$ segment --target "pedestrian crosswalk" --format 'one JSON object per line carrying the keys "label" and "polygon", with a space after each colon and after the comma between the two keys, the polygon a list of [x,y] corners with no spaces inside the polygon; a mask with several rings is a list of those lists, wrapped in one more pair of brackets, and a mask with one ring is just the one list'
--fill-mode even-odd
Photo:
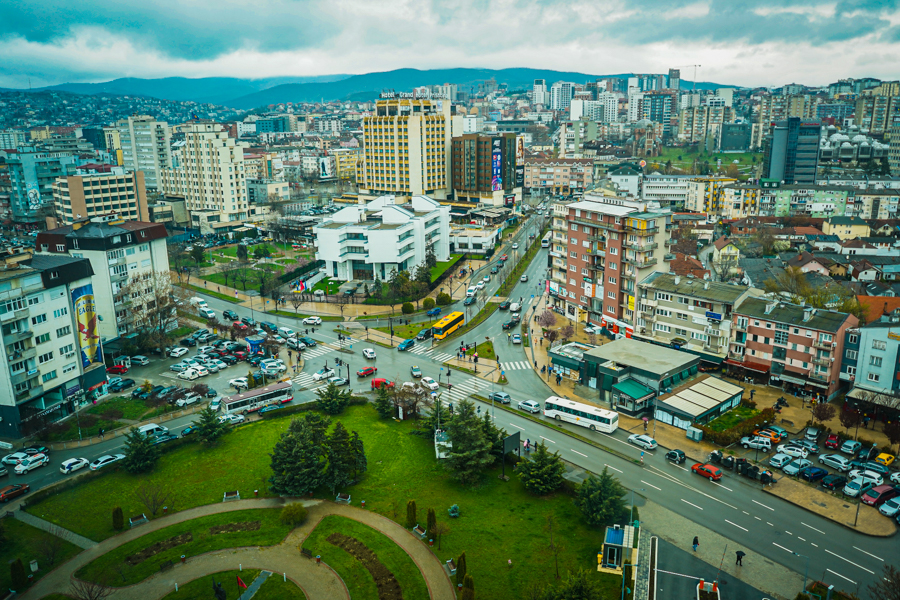
{"label": "pedestrian crosswalk", "polygon": [[493,386],[491,382],[474,377],[469,377],[461,381],[455,379],[450,382],[452,386],[451,390],[444,392],[442,396],[445,400],[454,401],[459,401],[467,397],[472,394],[484,394],[485,390],[489,390]]}
{"label": "pedestrian crosswalk", "polygon": [[304,360],[308,360],[334,351],[337,349],[327,344],[321,344],[321,343],[312,348],[308,348],[302,351],[301,355]]}
{"label": "pedestrian crosswalk", "polygon": [[324,380],[316,381],[313,377],[313,373],[302,373],[292,379],[293,383],[294,383],[308,389],[314,390],[327,384]]}
{"label": "pedestrian crosswalk", "polygon": [[455,356],[446,352],[442,352],[437,348],[433,348],[426,346],[415,346],[409,350],[411,353],[426,357],[439,362],[445,362],[451,359],[455,358]]}
{"label": "pedestrian crosswalk", "polygon": [[532,368],[532,365],[526,361],[501,361],[503,371],[518,370],[527,370]]}

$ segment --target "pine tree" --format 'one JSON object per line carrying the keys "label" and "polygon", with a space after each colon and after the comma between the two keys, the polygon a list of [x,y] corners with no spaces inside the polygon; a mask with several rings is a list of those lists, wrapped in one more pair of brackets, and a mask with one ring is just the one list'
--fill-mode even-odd
{"label": "pine tree", "polygon": [[137,474],[149,472],[154,468],[159,455],[158,448],[151,443],[151,439],[143,434],[136,428],[132,428],[130,432],[126,437],[123,465],[128,472],[132,474]]}
{"label": "pine tree", "polygon": [[396,415],[396,411],[390,390],[388,389],[386,385],[382,385],[377,391],[375,401],[375,407],[380,417],[386,419],[394,417]]}
{"label": "pine tree", "polygon": [[217,412],[208,406],[199,412],[199,420],[197,423],[197,433],[199,438],[207,445],[214,445],[220,437],[228,431],[227,426],[219,420]]}
{"label": "pine tree", "polygon": [[433,432],[439,429],[446,429],[451,418],[449,411],[445,406],[443,402],[438,398],[434,403],[429,414],[422,420],[423,424],[428,427],[431,432]]}
{"label": "pine tree", "polygon": [[364,445],[357,432],[353,431],[351,434],[350,444],[352,461],[351,465],[352,483],[358,483],[361,479],[363,475],[367,470],[367,459],[365,453]]}
{"label": "pine tree", "polygon": [[456,563],[457,567],[456,574],[456,581],[458,585],[463,583],[467,574],[466,555],[464,551],[459,557]]}
{"label": "pine tree", "polygon": [[17,591],[24,591],[27,585],[27,576],[21,558],[17,558],[16,560],[10,563],[11,576],[12,584],[12,588]]}
{"label": "pine tree", "polygon": [[113,509],[112,516],[112,521],[114,530],[121,531],[124,527],[124,517],[122,508],[117,506]]}
{"label": "pine tree", "polygon": [[427,514],[427,525],[426,527],[429,534],[433,537],[436,526],[437,521],[435,512],[433,508],[429,508]]}
{"label": "pine tree", "polygon": [[542,442],[536,446],[535,450],[530,458],[524,458],[515,468],[526,489],[534,494],[543,495],[556,491],[562,485],[565,467],[560,458],[559,452],[551,453],[547,451],[546,444]]}
{"label": "pine tree", "polygon": [[501,429],[496,426],[494,421],[486,411],[482,419],[482,427],[484,431],[486,440],[490,443],[490,448],[491,454],[496,461],[501,459],[503,455],[503,442],[506,435],[506,431]]}
{"label": "pine tree", "polygon": [[407,528],[412,529],[418,524],[417,517],[417,509],[415,500],[409,500],[407,506]]}
{"label": "pine tree", "polygon": [[350,436],[341,422],[337,422],[332,432],[328,438],[327,448],[328,458],[328,464],[326,472],[326,483],[331,487],[333,495],[338,488],[342,488],[352,483],[352,476],[353,460]]}
{"label": "pine tree", "polygon": [[318,407],[324,412],[328,414],[335,415],[340,414],[349,403],[352,395],[351,389],[341,390],[333,383],[329,382],[327,386],[316,390],[316,394],[318,399]]}
{"label": "pine tree", "polygon": [[471,575],[467,574],[464,578],[463,583],[462,594],[461,596],[462,600],[474,600],[475,598],[474,581]]}
{"label": "pine tree", "polygon": [[449,423],[447,429],[448,435],[452,444],[446,463],[450,469],[454,471],[458,480],[465,484],[474,484],[481,478],[483,471],[494,463],[494,458],[491,453],[492,443],[486,437],[481,419],[476,415],[475,407],[472,402],[464,399],[460,402],[454,417]]}
{"label": "pine tree", "polygon": [[328,420],[315,413],[310,412],[304,414],[303,418],[292,420],[286,432],[282,434],[270,456],[273,475],[269,480],[271,484],[270,489],[275,493],[296,496],[307,495],[320,486],[326,479],[327,434]]}
{"label": "pine tree", "polygon": [[621,484],[605,468],[598,477],[591,475],[579,486],[576,502],[590,525],[597,527],[605,526],[613,522],[624,512],[625,502],[623,498],[625,490]]}

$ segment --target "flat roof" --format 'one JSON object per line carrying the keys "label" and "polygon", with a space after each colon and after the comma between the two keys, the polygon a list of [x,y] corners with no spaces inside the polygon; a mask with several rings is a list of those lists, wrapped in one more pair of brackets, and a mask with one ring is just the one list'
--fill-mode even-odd
{"label": "flat roof", "polygon": [[602,362],[611,361],[632,367],[638,367],[644,370],[661,374],[680,370],[689,363],[699,360],[698,356],[652,344],[643,342],[628,338],[622,338],[585,352],[585,356],[598,358]]}
{"label": "flat roof", "polygon": [[707,375],[702,378],[694,381],[671,394],[660,396],[656,403],[668,406],[693,417],[699,416],[730,400],[736,395],[743,392],[742,388],[715,377]]}
{"label": "flat roof", "polygon": [[565,205],[567,209],[571,208],[616,216],[623,216],[636,214],[639,211],[634,207],[583,200],[584,201],[575,202]]}

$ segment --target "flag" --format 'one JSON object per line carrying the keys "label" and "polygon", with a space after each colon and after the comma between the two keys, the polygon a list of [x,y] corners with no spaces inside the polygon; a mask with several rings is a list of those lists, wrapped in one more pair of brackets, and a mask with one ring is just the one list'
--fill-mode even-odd
{"label": "flag", "polygon": [[237,584],[239,588],[242,588],[247,589],[248,586],[241,580],[240,576],[237,576]]}
{"label": "flag", "polygon": [[299,286],[299,291],[302,292],[306,289],[306,286],[304,281],[300,281]]}

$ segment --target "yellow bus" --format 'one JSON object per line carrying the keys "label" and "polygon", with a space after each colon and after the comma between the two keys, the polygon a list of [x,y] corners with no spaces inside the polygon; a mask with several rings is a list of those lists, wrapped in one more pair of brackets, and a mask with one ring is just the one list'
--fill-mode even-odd
{"label": "yellow bus", "polygon": [[443,339],[455,331],[458,327],[464,323],[464,312],[452,312],[436,323],[433,328],[433,337],[439,340]]}

